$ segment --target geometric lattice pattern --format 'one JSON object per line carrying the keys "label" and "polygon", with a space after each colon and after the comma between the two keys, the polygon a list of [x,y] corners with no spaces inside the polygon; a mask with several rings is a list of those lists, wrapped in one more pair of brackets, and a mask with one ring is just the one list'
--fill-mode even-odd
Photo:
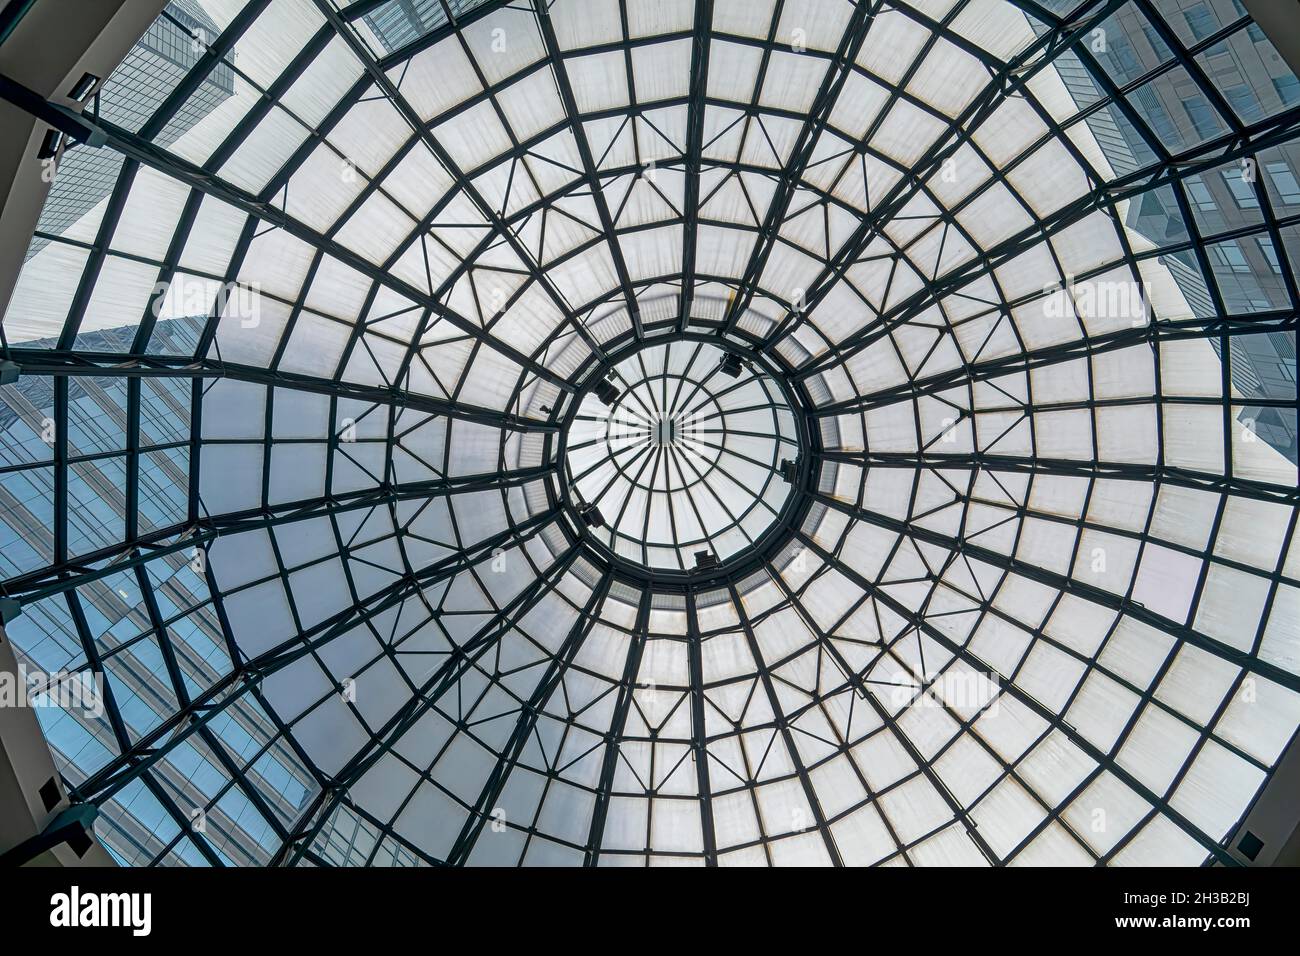
{"label": "geometric lattice pattern", "polygon": [[[104,103],[157,103],[148,115],[86,112],[105,145],[67,145],[61,163],[95,148],[113,159],[76,222],[37,237],[0,330],[22,377],[0,389],[0,583],[23,610],[5,629],[31,666],[103,676],[104,713],[42,710],[43,725],[73,798],[98,805],[97,837],[123,862],[140,865],[741,864],[1200,864],[1217,858],[1300,726],[1300,595],[1294,355],[1300,234],[1300,86],[1234,0],[577,0],[410,4],[402,0],[194,0],[165,10],[154,34],[177,33],[183,71],[110,77]],[[561,447],[582,400],[618,360],[655,342],[751,355],[791,418],[745,493],[776,497],[715,573],[694,573],[689,549],[615,559],[584,522]]]}
{"label": "geometric lattice pattern", "polygon": [[789,501],[792,479],[781,471],[782,463],[797,460],[800,450],[793,414],[777,383],[759,369],[745,368],[733,354],[734,368],[716,344],[691,341],[649,346],[618,363],[608,382],[623,391],[610,409],[590,391],[580,402],[564,448],[568,473],[564,476],[580,498],[598,509],[600,523],[589,534],[613,552],[655,570],[685,572],[695,567],[698,555],[725,560],[758,547]]}

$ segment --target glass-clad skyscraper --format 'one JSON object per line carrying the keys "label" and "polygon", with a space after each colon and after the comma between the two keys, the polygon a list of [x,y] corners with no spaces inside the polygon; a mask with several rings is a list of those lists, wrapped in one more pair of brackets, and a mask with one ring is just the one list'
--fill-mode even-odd
{"label": "glass-clad skyscraper", "polygon": [[[1200,143],[1229,129],[1218,110],[1227,109],[1244,123],[1275,116],[1300,103],[1300,84],[1258,25],[1232,29],[1247,13],[1239,0],[1170,0],[1154,5],[1161,15],[1153,20],[1137,6],[1123,7],[1098,27],[1101,32],[1076,55],[1063,54],[1059,72],[1081,110],[1102,98],[1105,82],[1138,85],[1130,103],[1136,119],[1101,111],[1088,122],[1110,165],[1121,174],[1141,169],[1148,154],[1147,137],[1165,144]],[[1223,237],[1207,246],[1203,262],[1191,248],[1170,253],[1165,262],[1196,315],[1287,313],[1291,300],[1267,212],[1261,206],[1254,183],[1261,178],[1281,215],[1300,202],[1300,144],[1282,143],[1236,162],[1187,177],[1183,204],[1172,190],[1152,190],[1130,208],[1126,224],[1155,243],[1187,241],[1189,216],[1202,237]],[[1279,403],[1242,408],[1241,418],[1262,438],[1292,461],[1297,461],[1295,397],[1295,330],[1291,329],[1239,336],[1230,343],[1234,385],[1243,398],[1263,397]],[[1147,84],[1139,81],[1173,62],[1179,44],[1188,50],[1210,83],[1203,90],[1184,69],[1165,70]],[[1284,245],[1293,246],[1298,237],[1293,228],[1281,232]],[[1090,59],[1100,78],[1084,64]],[[1146,139],[1135,123],[1145,124]],[[1207,265],[1215,282],[1205,279]],[[1212,337],[1217,351],[1223,344]]]}
{"label": "glass-clad skyscraper", "polygon": [[[129,53],[101,91],[95,108],[104,119],[137,131],[154,113],[197,61],[218,28],[195,0],[173,0]],[[28,259],[47,245],[46,235],[60,235],[84,218],[111,192],[121,170],[121,158],[101,150],[70,150],[54,172],[53,185],[43,209],[37,232],[27,252]],[[208,73],[156,141],[168,146],[230,98],[233,91],[233,72],[227,63]]]}

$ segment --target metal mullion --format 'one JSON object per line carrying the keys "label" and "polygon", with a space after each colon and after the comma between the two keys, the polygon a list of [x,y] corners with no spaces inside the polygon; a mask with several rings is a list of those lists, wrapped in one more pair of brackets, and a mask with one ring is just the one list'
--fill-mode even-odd
{"label": "metal mullion", "polygon": [[[184,249],[200,206],[203,194],[197,190],[191,189],[173,232],[172,238],[161,265],[157,289],[151,297],[137,329],[131,351],[133,355],[145,352],[151,337],[168,290],[177,270],[178,263]],[[152,266],[156,264],[145,260],[147,264]]]}
{"label": "metal mullion", "polygon": [[696,604],[699,594],[688,594],[686,598],[688,667],[689,668],[692,736],[691,745],[696,774],[697,790],[700,808],[703,850],[706,866],[717,867],[717,851],[710,776],[707,726],[702,657],[702,637],[698,623]]}
{"label": "metal mullion", "polygon": [[[643,563],[650,564],[648,549],[650,519],[653,511],[654,498],[661,465],[665,468],[665,484],[667,480],[667,466],[664,462],[665,454],[664,446],[660,445],[657,449],[654,456],[654,465],[646,487],[646,502],[644,520],[642,524],[641,548]],[[619,514],[620,523],[622,518],[622,513]],[[631,496],[627,499],[630,503]]]}
{"label": "metal mullion", "polygon": [[[283,97],[320,52],[325,49],[332,35],[328,27],[323,26],[307,41],[287,68],[282,72],[264,89],[231,62],[227,65],[260,95],[206,160],[202,168],[213,177],[243,144],[266,116],[278,108],[309,132],[305,142],[313,142],[318,134],[310,125],[304,123],[281,103]],[[274,176],[271,182],[277,182],[280,176]]]}
{"label": "metal mullion", "polygon": [[[649,450],[652,446],[648,443],[639,447],[637,458],[643,455],[647,456],[640,466],[635,476],[630,478],[620,469],[618,474],[613,477],[599,493],[593,496],[593,500],[599,500],[608,492],[614,483],[621,477],[629,481],[629,490],[615,518],[610,527],[611,536],[620,524],[635,491],[639,485],[640,479],[655,453]],[[649,498],[647,494],[647,503]]]}
{"label": "metal mullion", "polygon": [[[86,779],[74,790],[78,798],[104,802],[180,742],[232,704],[264,677],[276,672],[355,627],[483,560],[499,542],[529,539],[558,515],[554,511],[537,515],[526,522],[477,544],[472,551],[462,551],[425,567],[412,578],[401,578],[367,598],[367,607],[349,607],[304,632],[236,666],[187,707],[176,712],[138,740],[133,748]],[[165,741],[165,747],[153,746]]]}
{"label": "metal mullion", "polygon": [[[147,571],[142,565],[135,568],[137,585],[140,589],[153,632],[163,658],[164,664],[179,708],[188,708],[192,702],[184,681],[184,677],[168,632],[164,624]],[[283,836],[283,828],[279,820],[254,786],[247,780],[226,751],[223,745],[208,726],[199,728],[199,734],[225,771],[277,834]]]}
{"label": "metal mullion", "polygon": [[[129,357],[107,353],[80,353],[69,350],[44,350],[27,347],[16,347],[8,351],[27,374],[61,376],[93,375],[134,378],[175,377],[202,379],[228,378],[251,383],[341,397],[376,405],[399,405],[423,412],[476,422],[514,431],[558,432],[560,426],[543,420],[524,417],[486,407],[466,405],[430,396],[408,393],[396,387],[371,386],[258,367],[225,362],[215,358],[193,359],[186,357],[155,355]],[[86,365],[87,360],[104,364]]]}
{"label": "metal mullion", "polygon": [[826,495],[813,493],[814,500],[851,517],[918,541],[923,541],[1049,586],[1058,592],[1084,596],[1092,603],[1131,617],[1168,635],[1178,641],[1186,642],[1245,669],[1251,670],[1296,692],[1300,692],[1300,676],[1192,629],[1167,620],[1126,596],[1116,594],[973,543],[965,537],[957,538],[857,506],[852,506]]}
{"label": "metal mullion", "polygon": [[[1221,327],[1231,336],[1261,334],[1295,329],[1298,323],[1294,313],[1277,313],[1286,317],[1281,323],[1264,326],[1257,323],[1258,315],[1250,316],[1251,325],[1242,325],[1231,320],[1199,319],[1186,320],[1180,324],[1132,327],[1036,349],[1028,349],[995,359],[934,374],[921,379],[912,378],[905,383],[811,409],[807,413],[815,417],[826,417],[878,408],[902,400],[941,393],[971,382],[985,381],[1143,344],[1152,344],[1189,338],[1202,339],[1206,330]],[[986,411],[985,407],[972,405],[971,413]],[[1195,401],[1198,397],[1188,396],[1186,400]]]}
{"label": "metal mullion", "polygon": [[785,712],[781,704],[741,597],[733,580],[727,580],[726,585],[757,671],[757,679],[764,688],[775,724],[774,732],[780,735],[811,812],[814,817],[816,829],[824,844],[828,857],[836,867],[844,866],[844,862],[830,832],[828,822],[789,727]]}
{"label": "metal mullion", "polygon": [[[479,211],[500,237],[508,243],[533,278],[550,296],[559,310],[597,355],[603,355],[603,349],[572,311],[568,304],[541,271],[529,252],[515,234],[479,193],[477,189],[444,148],[431,134],[422,119],[393,83],[352,29],[342,21],[327,0],[315,0],[316,6],[338,36],[353,52],[376,87],[415,132],[417,137],[442,166],[461,192]],[[565,390],[573,390],[569,383],[473,323],[438,304],[439,296],[433,295],[426,304],[435,311],[442,310],[442,317],[470,334],[481,342],[488,342],[496,350],[512,359],[515,363]],[[410,349],[400,366],[399,377],[407,370],[415,349]],[[413,343],[423,337],[426,328],[423,321],[412,337]]]}
{"label": "metal mullion", "polygon": [[[570,126],[601,226],[637,338],[644,339],[638,305],[629,271],[617,238],[617,232],[598,173],[557,38],[550,20],[547,0],[532,0],[534,16]],[[636,106],[631,69],[626,72],[630,104],[629,115],[635,122]]]}
{"label": "metal mullion", "polygon": [[[689,489],[700,480],[697,471],[694,481],[689,481],[680,461],[674,458],[673,463],[677,468],[679,478],[688,504],[700,530],[701,536],[700,543],[708,542],[710,530],[704,520],[694,496]],[[681,547],[674,548],[678,562],[682,564]]]}
{"label": "metal mullion", "polygon": [[[348,811],[364,821],[375,829],[377,835],[374,846],[371,850],[364,864],[369,867],[374,865],[374,861],[381,849],[385,849],[385,841],[390,841],[430,867],[443,867],[446,863],[432,856],[426,851],[416,845],[389,826],[384,824],[363,807],[353,803],[348,797],[344,796],[338,801],[337,808],[346,807]],[[298,849],[292,865],[304,858],[314,857],[309,844],[305,844]],[[282,861],[279,865],[290,866],[289,862]],[[278,865],[273,861],[272,865]]]}
{"label": "metal mullion", "polygon": [[[280,839],[285,839],[288,834],[283,824],[274,810],[266,801],[258,787],[246,775],[247,765],[241,767],[228,753],[224,744],[210,727],[205,725],[198,732],[200,737],[206,744],[230,779],[231,786],[237,788],[249,801],[258,813],[267,823]],[[273,736],[266,746],[260,749],[259,756],[267,752],[267,747],[276,740]]]}
{"label": "metal mullion", "polygon": [[[774,563],[768,561],[765,566],[774,584],[785,596],[810,632],[814,635],[848,680],[849,684],[875,713],[882,725],[862,739],[869,739],[887,728],[898,738],[898,742],[917,766],[917,774],[930,780],[932,787],[935,782],[926,771],[927,763],[908,737],[901,731],[893,717],[868,691],[866,682],[831,643],[831,637],[818,626],[813,617],[778,572]],[[867,797],[866,803],[874,804],[893,787],[901,786],[911,774],[875,792],[852,754],[848,753],[850,748],[846,744],[843,751],[850,757],[850,763]],[[876,806],[880,821],[894,843],[897,852],[909,866],[914,865],[907,853],[907,844],[900,837],[892,822],[880,806]],[[952,795],[945,786],[935,786],[936,790],[946,803]],[[967,833],[976,844],[980,843],[980,837],[967,828]],[[854,603],[860,606],[868,600],[864,595],[862,600]],[[988,858],[995,858],[996,854],[989,851]],[[848,736],[844,742],[848,745]]]}
{"label": "metal mullion", "polygon": [[143,784],[155,798],[178,827],[178,833],[163,846],[163,850],[152,859],[150,865],[154,865],[188,837],[197,850],[211,866],[224,868],[226,864],[208,842],[206,836],[193,828],[192,821],[181,809],[164,786],[156,780],[152,773],[144,773],[140,778]]}
{"label": "metal mullion", "polygon": [[[397,745],[405,734],[473,665],[476,660],[497,644],[505,632],[555,588],[579,553],[571,546],[555,563],[503,607],[467,641],[456,649],[409,700],[391,716],[377,734],[370,734],[369,739],[332,778],[331,787],[321,792],[309,815],[317,821],[303,837],[294,836],[292,841],[303,840],[293,860],[300,858],[302,849],[314,842],[315,836],[349,789],[380,759]],[[282,855],[288,853],[290,843],[286,842],[281,851]],[[556,580],[547,583],[552,574]],[[382,832],[390,832],[386,825]]]}
{"label": "metal mullion", "polygon": [[598,864],[606,821],[620,753],[620,743],[632,705],[638,673],[648,634],[648,626],[653,594],[649,589],[643,589],[641,594],[614,707],[607,734],[599,781],[584,856],[584,865],[593,867]]}
{"label": "metal mullion", "polygon": [[[679,417],[679,410],[682,406],[682,396],[688,380],[688,373],[695,368],[704,347],[705,342],[697,341],[694,348],[679,373],[670,374],[667,369],[667,360],[668,354],[671,349],[671,341],[665,348],[665,372],[663,378],[663,406],[666,414],[670,417]],[[668,400],[668,380],[671,376],[676,381],[671,401]],[[705,372],[705,378],[711,377],[713,372]],[[689,347],[689,340],[681,344]],[[700,383],[695,383],[696,390],[700,387]]]}
{"label": "metal mullion", "polygon": [[[225,832],[228,838],[224,847],[233,856],[235,865],[253,865],[257,863],[257,842],[248,831],[220,805],[220,801],[237,788],[236,779],[228,777],[223,779],[216,793],[211,798],[200,790],[193,801],[201,814],[209,822],[215,818],[219,828]],[[160,786],[170,786],[183,796],[189,796],[185,791],[185,785],[191,785],[189,780],[182,778],[177,768],[167,766],[154,769],[153,774],[144,774],[144,779],[157,778]],[[212,765],[201,748],[195,747],[196,753],[205,764]],[[188,836],[195,837],[195,831],[189,829]],[[173,841],[173,846],[180,841]]]}
{"label": "metal mullion", "polygon": [[[283,739],[285,746],[294,753],[318,788],[324,785],[324,776],[311,758],[293,736],[287,733],[287,729],[276,713],[263,696],[260,687],[254,683],[249,688],[249,692],[278,733],[278,737],[271,735],[259,753],[267,753],[273,748],[277,739]],[[213,611],[223,638],[232,669],[238,668],[242,656],[226,611],[223,593],[218,586],[205,550],[203,562],[202,573],[210,595]],[[358,602],[352,606],[357,607],[362,605]]]}
{"label": "metal mullion", "polygon": [[462,479],[442,479],[388,487],[378,487],[331,497],[327,496],[278,505],[268,509],[257,508],[180,523],[152,531],[146,535],[83,555],[79,563],[63,562],[39,571],[13,577],[3,582],[8,591],[18,593],[23,604],[31,603],[81,584],[152,559],[203,545],[222,535],[277,526],[326,514],[374,507],[392,501],[419,499],[501,487],[513,487],[545,477],[551,473],[549,466],[511,472],[504,478],[496,474],[468,476]]}
{"label": "metal mullion", "polygon": [[[235,15],[225,30],[210,44],[206,44],[203,53],[189,69],[140,129],[140,136],[151,141],[162,133],[170,122],[207,77],[225,58],[256,20],[270,4],[271,0],[250,0]],[[180,24],[169,16],[170,20],[181,30]],[[165,9],[160,16],[168,16]]]}
{"label": "metal mullion", "polygon": [[[778,178],[778,184],[760,229],[761,241],[755,243],[750,259],[722,323],[720,335],[730,332],[748,308],[781,229],[787,211],[841,91],[872,24],[879,4],[878,0],[859,0],[845,28],[838,47],[827,68],[820,87],[804,121],[785,167]],[[761,70],[754,94],[756,104],[763,79]],[[776,22],[781,12],[779,6],[773,15],[772,29],[776,30]],[[765,50],[763,64],[765,69],[769,53]]]}
{"label": "metal mullion", "polygon": [[[378,60],[377,65],[386,72],[445,39],[456,34],[465,27],[485,17],[500,8],[508,6],[511,0],[487,0],[477,6],[461,12],[455,20],[451,20],[432,31]],[[363,15],[368,4],[373,7],[375,0],[357,0],[348,7],[339,11],[340,16],[350,22]],[[360,9],[361,13],[353,13],[353,9]]]}
{"label": "metal mullion", "polygon": [[125,428],[125,446],[124,457],[126,469],[126,482],[124,492],[124,540],[133,540],[138,536],[139,522],[139,477],[140,453],[141,395],[142,384],[137,378],[127,381],[127,420]]}
{"label": "metal mullion", "polygon": [[[1054,807],[1032,786],[1027,783],[1016,770],[1018,764],[1052,734],[1055,728],[1050,724],[1016,760],[1007,760],[989,743],[974,725],[993,704],[981,707],[978,713],[967,720],[955,711],[936,693],[933,698],[939,703],[945,714],[974,740],[1000,768],[999,778],[971,801],[972,805],[977,804],[1003,780],[1010,778],[1026,792],[1043,809],[1044,817],[1034,832],[1049,825],[1060,808]],[[939,571],[934,571],[923,557],[923,561],[931,572],[933,584],[918,610],[918,614],[925,615],[941,584],[954,592],[958,590],[946,579],[949,570],[957,562],[958,552],[950,551]],[[1014,851],[1003,857],[993,852],[991,847],[972,828],[969,832],[974,841],[989,855],[989,859],[1003,864],[1013,859]],[[884,647],[883,653],[909,671],[913,670],[895,651],[897,640]],[[937,763],[958,738],[954,737],[930,757],[930,765]],[[980,605],[979,622],[986,614],[993,613],[992,599],[975,601]],[[1061,707],[1062,713],[1068,712],[1070,705],[1081,690],[1083,681],[1080,681],[1066,704]],[[1079,839],[1068,824],[1062,822],[1062,827],[1079,841],[1081,846],[1087,848],[1086,841]],[[1028,656],[1027,651],[1022,657],[1019,665],[1009,678],[1014,681]],[[922,668],[918,683],[925,684],[925,669],[923,651],[920,655]],[[1037,639],[1047,640],[1055,646],[1057,642],[1051,641],[1041,631],[1034,633]],[[953,662],[949,661],[939,672],[952,668]],[[1058,603],[1064,592],[1057,591]]]}
{"label": "metal mullion", "polygon": [[54,380],[54,440],[51,466],[53,483],[53,560],[60,564],[68,562],[68,497],[69,493],[68,470],[68,420],[69,383],[66,378]]}
{"label": "metal mullion", "polygon": [[1120,765],[1114,758],[1103,752],[1066,723],[1062,715],[1056,714],[967,650],[891,594],[878,588],[853,569],[844,565],[802,531],[795,531],[798,538],[812,551],[893,612],[901,617],[949,653],[963,661],[1060,732],[1089,757],[1134,791],[1225,865],[1237,865],[1235,860],[1215,841]]}
{"label": "metal mullion", "polygon": [[80,641],[87,665],[93,674],[97,675],[102,685],[103,705],[109,725],[121,754],[129,752],[132,746],[130,735],[117,703],[95,638],[91,631],[80,602],[79,592],[73,591],[65,595],[69,614]]}
{"label": "metal mullion", "polygon": [[[860,150],[876,155],[869,145],[898,101],[906,102],[939,120],[949,124],[949,131],[960,128],[961,123],[941,114],[928,104],[920,101],[906,92],[917,72],[939,41],[942,27],[957,17],[965,8],[965,4],[954,4],[945,15],[942,24],[928,22],[923,24],[928,32],[927,37],[898,82],[889,84],[889,93],[885,103],[871,122],[866,132],[860,139]],[[779,338],[789,322],[812,310],[817,303],[807,301],[803,308],[796,314],[792,303],[782,303],[788,312],[763,338],[764,345]],[[853,154],[836,177],[837,181],[858,157],[857,150],[853,149]],[[861,211],[855,211],[855,215],[864,222],[859,231],[867,226]],[[864,69],[861,74],[874,82],[876,78]],[[942,138],[931,147],[931,152],[941,148]],[[901,13],[911,13],[911,9],[905,6],[895,11]],[[850,60],[849,69],[854,70],[856,57]],[[891,159],[880,157],[889,165],[896,165]],[[833,272],[833,259],[825,264]],[[844,137],[847,143],[854,143],[852,137]],[[903,178],[895,190],[902,189]],[[818,287],[820,278],[814,282],[814,288]],[[847,242],[853,242],[857,232]],[[856,261],[857,253],[849,258]],[[887,201],[892,197],[892,193],[883,200]],[[915,14],[912,19],[919,21]]]}
{"label": "metal mullion", "polygon": [[73,349],[87,307],[93,294],[115,232],[133,185],[138,168],[138,163],[126,159],[116,178],[96,234],[95,240],[83,269],[65,321],[58,337],[58,348]]}
{"label": "metal mullion", "polygon": [[213,177],[210,173],[179,157],[159,149],[124,128],[63,111],[6,77],[0,76],[0,96],[64,132],[79,138],[102,136],[106,144],[127,157],[238,208],[270,226],[281,228],[301,241],[323,251],[362,274],[438,314],[450,324],[478,340],[489,340],[493,348],[524,368],[564,390],[572,391],[572,385],[507,344],[487,334],[475,323],[446,309],[435,298],[389,273],[337,242],[327,239],[305,224],[239,188]]}
{"label": "metal mullion", "polygon": [[565,639],[552,655],[529,700],[521,704],[519,716],[511,735],[499,752],[497,760],[447,857],[447,863],[460,866],[468,861],[486,822],[486,811],[499,797],[519,761],[544,707],[599,619],[597,610],[607,597],[613,580],[608,568],[592,592]]}
{"label": "metal mullion", "polygon": [[[743,526],[742,521],[760,502],[772,510],[762,497],[756,496],[748,508],[744,508],[744,514],[739,518],[724,501],[716,489],[706,480],[706,476],[686,457],[682,456],[684,461],[695,475],[695,479],[686,485],[684,472],[682,476],[688,499],[694,501],[690,488],[702,485],[723,510],[731,521],[727,530],[734,529],[740,532],[752,547],[755,540]],[[733,477],[724,469],[719,467],[717,470],[727,477],[736,487],[743,490],[744,486]],[[707,538],[709,533],[701,521],[701,526]]]}
{"label": "metal mullion", "polygon": [[[277,369],[283,358],[299,319],[305,309],[305,302],[315,280],[324,256],[323,252],[318,249],[313,255],[299,289],[298,297],[290,306],[288,315],[276,346],[267,364],[268,369]],[[349,347],[360,329],[364,327],[364,318],[365,312],[364,307],[349,332]],[[336,375],[331,380],[336,380],[346,366],[349,348],[345,347],[345,354],[341,355]],[[366,302],[372,301],[379,284],[372,281]],[[267,388],[269,406],[274,389]]]}
{"label": "metal mullion", "polygon": [[[680,416],[692,415],[696,409],[704,407],[710,400],[721,406],[719,399],[748,385],[759,379],[752,372],[746,377],[722,388],[715,392],[705,392],[704,400],[699,405],[689,405],[710,380],[720,373],[720,365],[707,373],[695,386],[692,391],[681,404],[676,414]],[[723,409],[723,414],[731,413],[732,409]]]}
{"label": "metal mullion", "polygon": [[[720,453],[728,454],[761,468],[771,472],[777,472],[778,468],[775,464],[761,461],[744,454],[735,451],[723,445],[692,438],[688,438],[683,441],[697,443],[709,448],[717,449]],[[738,485],[742,484],[727,470],[720,465],[719,469]],[[684,447],[683,451],[694,454],[702,459],[706,456],[691,448]],[[777,435],[778,439],[775,445],[779,448],[781,441]],[[731,432],[731,434],[748,434],[741,432]],[[760,500],[762,496],[754,496]]]}
{"label": "metal mullion", "polygon": [[[1236,34],[1245,30],[1245,18],[1236,20],[1186,48],[1169,26],[1165,17],[1156,14],[1147,0],[1133,0],[1135,6],[1172,54],[1170,64],[1161,64],[1171,73],[1173,67],[1182,67],[1194,84],[1207,99],[1233,134],[1241,135],[1243,127],[1235,111],[1226,100],[1195,59],[1197,55]],[[1125,86],[1136,90],[1151,80],[1146,77],[1140,77]]]}
{"label": "metal mullion", "polygon": [[[767,562],[766,568],[774,584],[782,592],[805,626],[816,639],[820,649],[830,657],[849,685],[877,716],[883,727],[888,729],[915,764],[919,775],[925,778],[948,806],[955,819],[961,822],[967,835],[989,862],[1000,859],[989,844],[980,836],[967,808],[962,805],[933,768],[940,754],[934,754],[928,761],[890,712],[872,695],[868,682],[850,665],[828,634],[824,632],[771,562]],[[884,808],[877,806],[877,811],[898,851],[911,866],[906,850],[921,841],[906,844],[899,838],[892,823],[884,813]],[[872,788],[850,752],[851,748],[846,741],[840,751],[851,758],[850,762],[864,790],[872,801]],[[898,661],[890,646],[881,641],[881,654]],[[949,712],[949,717],[964,728],[969,724]],[[833,569],[838,566],[828,562],[826,567]],[[992,749],[980,739],[986,750]],[[946,828],[946,823],[936,829]]]}
{"label": "metal mullion", "polygon": [[[913,198],[931,173],[968,141],[981,120],[992,114],[1005,98],[1027,86],[1028,79],[1053,61],[1052,54],[1035,59],[1038,54],[1054,48],[1057,52],[1068,47],[1097,21],[1123,5],[1128,0],[1105,0],[1098,10],[1076,11],[1074,19],[1041,36],[1005,64],[958,117],[950,120],[947,135],[941,136],[868,216],[836,253],[828,267],[814,282],[806,300],[804,313],[812,311],[851,263],[856,261],[873,237],[880,234],[880,227]],[[784,319],[764,340],[773,342],[788,326]],[[869,143],[874,127],[862,141]],[[846,341],[836,345],[837,352],[844,348]],[[882,109],[876,125],[883,120],[885,113]],[[912,70],[920,64],[919,56]]]}
{"label": "metal mullion", "polygon": [[[622,466],[613,462],[617,457],[634,451],[636,455],[628,462],[629,466],[647,452],[651,445],[651,439],[647,436],[642,436],[618,449],[612,450],[602,458],[579,474],[572,476],[572,481],[577,482],[606,464],[614,464],[616,473],[594,498],[598,499],[603,496],[620,477],[627,477],[627,473]],[[638,471],[638,477],[643,469]]]}
{"label": "metal mullion", "polygon": [[1062,459],[1033,459],[1025,457],[991,455],[977,452],[950,454],[908,452],[894,453],[870,452],[843,452],[831,450],[811,453],[819,460],[865,466],[914,468],[921,467],[940,468],[954,466],[983,468],[993,472],[1026,473],[1038,472],[1083,477],[1111,477],[1151,483],[1158,482],[1200,490],[1223,491],[1239,496],[1264,501],[1294,504],[1300,501],[1300,489],[1234,477],[1230,480],[1219,474],[1193,471],[1179,467],[1137,463],[1087,462]]}
{"label": "metal mullion", "polygon": [[[665,476],[667,491],[666,496],[671,537],[672,542],[679,542],[681,533],[678,526],[672,484],[672,468],[676,466],[679,480],[683,477],[674,453],[665,467]],[[680,547],[673,547],[673,556],[682,572],[686,571],[685,563],[682,559]],[[682,491],[686,493],[686,487],[683,481]]]}
{"label": "metal mullion", "polygon": [[679,309],[679,330],[684,332],[690,321],[694,297],[697,238],[699,223],[699,192],[703,161],[704,119],[713,13],[713,0],[695,0],[694,28],[688,110],[684,205],[686,218],[683,235],[683,265]]}

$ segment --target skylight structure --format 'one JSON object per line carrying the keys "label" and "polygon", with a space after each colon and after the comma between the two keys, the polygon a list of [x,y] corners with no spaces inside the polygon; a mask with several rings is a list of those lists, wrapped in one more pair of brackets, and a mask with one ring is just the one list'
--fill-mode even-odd
{"label": "skylight structure", "polygon": [[7,637],[31,668],[101,676],[103,713],[42,708],[42,725],[72,800],[96,806],[95,838],[126,865],[1232,864],[1230,838],[1265,787],[1300,724],[1300,589],[1294,356],[1300,219],[1300,83],[1240,3],[1224,0],[495,0],[174,0],[79,113],[6,79],[2,96],[56,128],[49,196],[0,326],[13,383],[0,386],[0,576]]}
{"label": "skylight structure", "polygon": [[747,369],[739,356],[703,339],[649,345],[614,365],[609,384],[610,408],[593,391],[574,403],[576,414],[566,433],[564,482],[579,498],[579,511],[597,544],[662,578],[699,568],[712,574],[719,560],[749,554],[766,537],[791,502],[794,463],[800,451],[796,417],[776,378],[763,371],[756,358]]}

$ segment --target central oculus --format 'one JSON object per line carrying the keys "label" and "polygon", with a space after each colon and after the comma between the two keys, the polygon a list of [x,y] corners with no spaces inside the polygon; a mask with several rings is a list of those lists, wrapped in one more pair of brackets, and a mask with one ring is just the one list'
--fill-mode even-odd
{"label": "central oculus", "polygon": [[794,416],[782,385],[761,366],[718,344],[691,339],[648,345],[617,361],[584,394],[565,437],[565,462],[570,493],[593,541],[622,559],[650,570],[689,574],[723,564],[754,548],[778,520],[793,490],[781,466],[798,458],[800,452]]}

